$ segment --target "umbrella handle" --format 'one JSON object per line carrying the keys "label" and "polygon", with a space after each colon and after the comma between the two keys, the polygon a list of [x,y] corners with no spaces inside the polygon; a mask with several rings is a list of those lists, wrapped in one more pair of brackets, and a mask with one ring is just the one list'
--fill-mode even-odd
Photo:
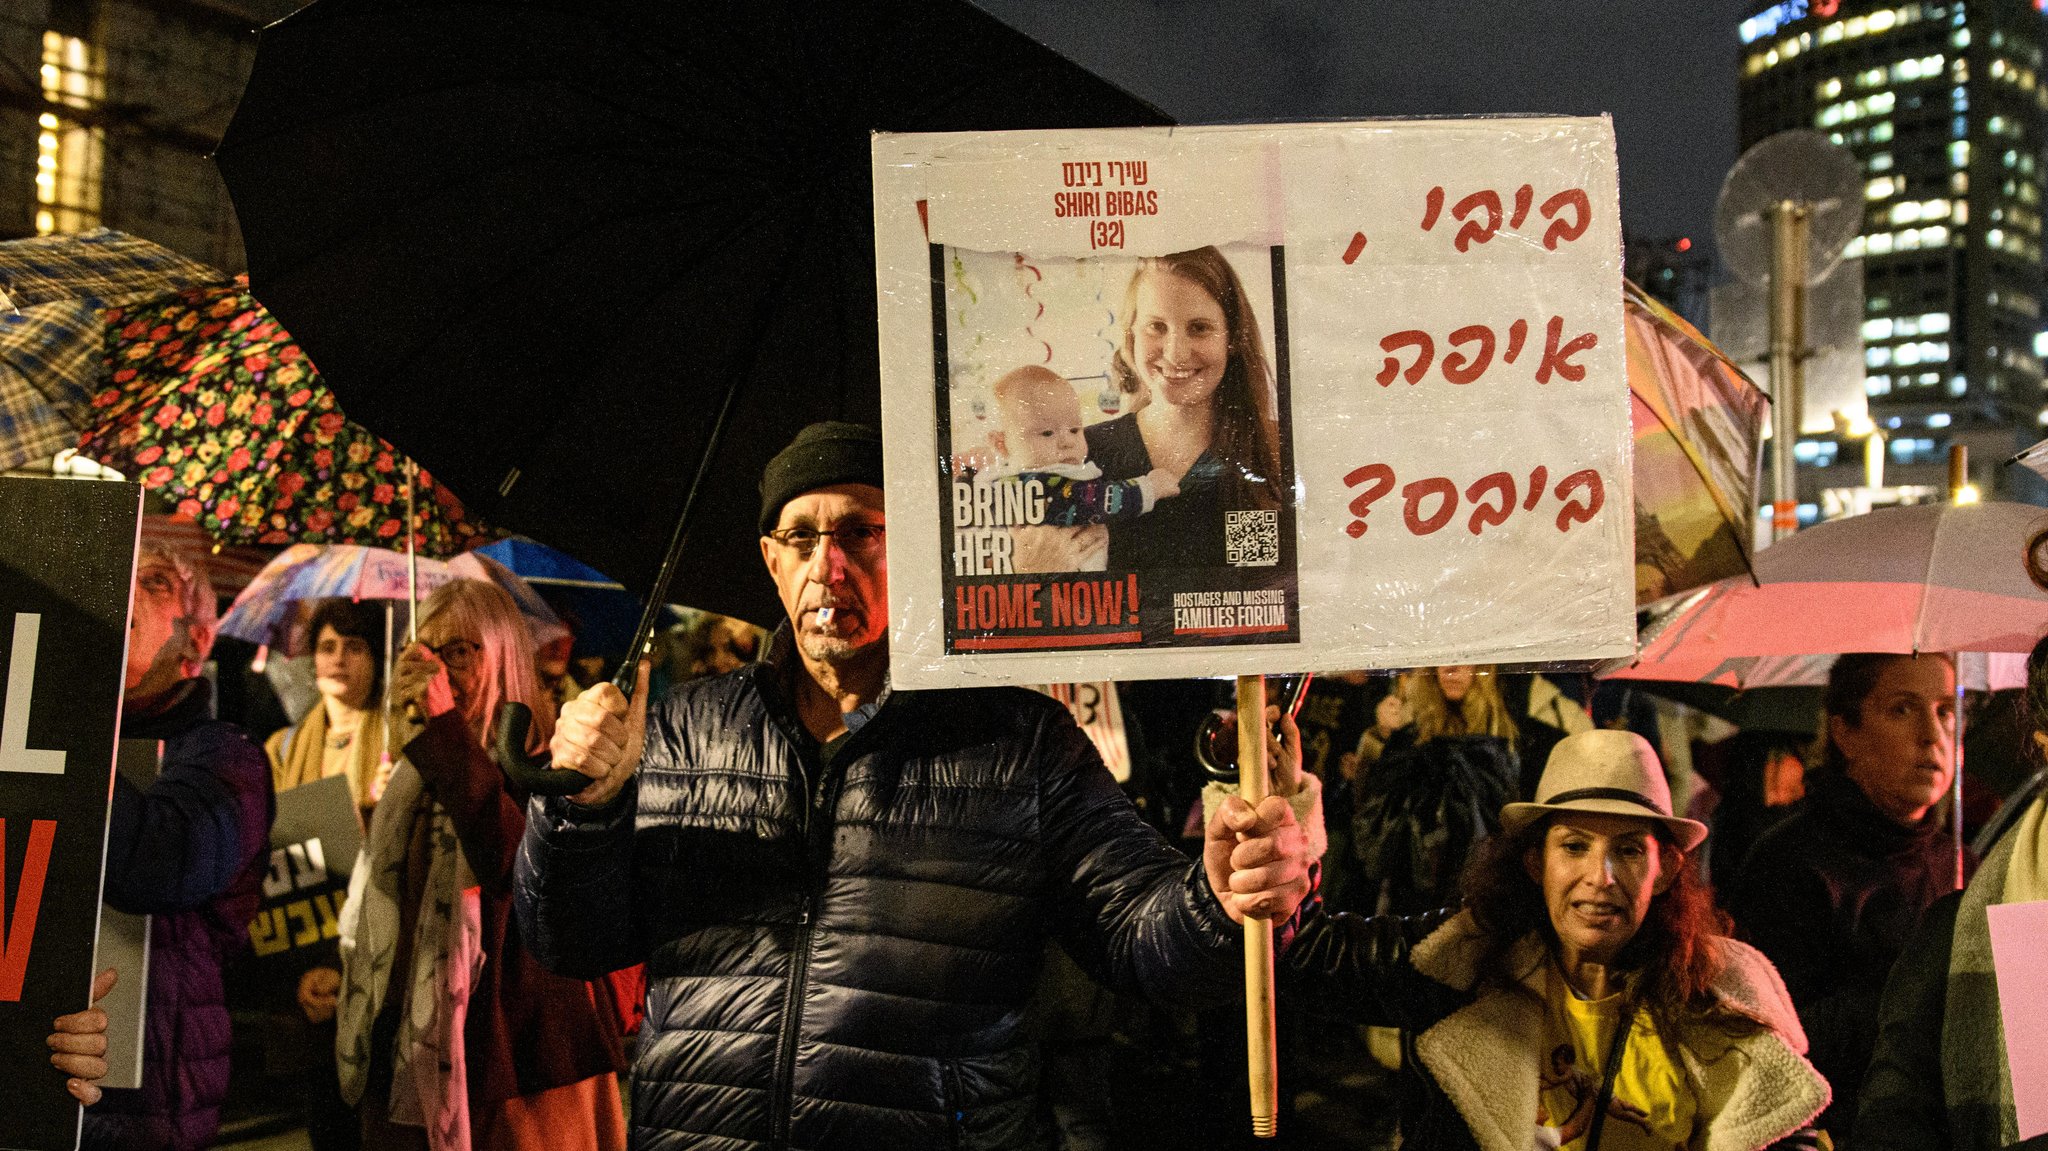
{"label": "umbrella handle", "polygon": [[547,754],[530,755],[525,751],[533,717],[529,706],[516,702],[506,702],[500,706],[496,719],[493,756],[508,780],[530,794],[564,796],[582,791],[594,781],[589,777],[576,771],[549,768],[550,758]]}

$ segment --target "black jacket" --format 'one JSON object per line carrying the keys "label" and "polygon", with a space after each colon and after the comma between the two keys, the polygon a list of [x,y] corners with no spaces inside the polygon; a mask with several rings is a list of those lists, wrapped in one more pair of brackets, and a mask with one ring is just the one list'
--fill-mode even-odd
{"label": "black jacket", "polygon": [[1955,1147],[1995,1147],[1999,1142],[1995,1131],[1967,1133],[1991,1136],[1983,1141],[1967,1138],[1958,1143],[1943,1091],[1941,1049],[1954,930],[1961,896],[1953,893],[1932,905],[1894,968],[1885,991],[1875,1053],[1862,1087],[1857,1123],[1866,1133],[1859,1147],[1945,1151]]}
{"label": "black jacket", "polygon": [[1740,933],[1778,966],[1811,1043],[1810,1059],[1834,1087],[1834,1102],[1819,1121],[1840,1146],[1849,1145],[1861,1084],[1875,1044],[1879,1005],[1887,975],[1931,903],[1956,888],[1955,849],[1944,825],[1931,814],[1913,829],[1898,824],[1873,805],[1858,786],[1837,771],[1810,775],[1808,794],[1795,811],[1760,838],[1727,893],[1727,905]]}
{"label": "black jacket", "polygon": [[614,804],[591,811],[558,799],[536,801],[517,862],[515,907],[533,955],[559,973],[585,978],[645,960],[649,1006],[636,1057],[635,1146],[668,1148],[1031,1147],[1037,1059],[1025,1018],[1048,938],[1058,938],[1085,968],[1112,987],[1169,1001],[1225,1002],[1241,989],[1241,936],[1208,888],[1204,873],[1144,824],[1063,708],[1037,693],[1008,689],[885,693],[871,717],[821,749],[795,719],[781,665],[794,659],[785,628],[766,662],[682,687],[654,706],[639,775]]}

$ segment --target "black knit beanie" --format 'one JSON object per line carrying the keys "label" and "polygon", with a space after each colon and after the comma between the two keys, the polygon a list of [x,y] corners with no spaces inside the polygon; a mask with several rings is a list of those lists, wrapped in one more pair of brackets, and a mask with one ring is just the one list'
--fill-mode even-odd
{"label": "black knit beanie", "polygon": [[827,421],[808,425],[766,465],[760,485],[762,503],[759,530],[765,535],[776,527],[784,504],[808,491],[837,484],[854,483],[883,486],[882,440],[878,429],[849,422]]}

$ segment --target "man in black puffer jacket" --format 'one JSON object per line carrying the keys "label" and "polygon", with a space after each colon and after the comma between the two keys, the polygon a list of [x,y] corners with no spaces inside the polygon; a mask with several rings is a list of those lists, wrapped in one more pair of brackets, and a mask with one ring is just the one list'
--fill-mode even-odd
{"label": "man in black puffer jacket", "polygon": [[1241,915],[1287,919],[1307,892],[1307,840],[1284,801],[1228,802],[1210,826],[1206,861],[1192,865],[1143,822],[1061,706],[1015,689],[891,693],[887,686],[887,609],[879,434],[852,424],[810,426],[770,464],[763,482],[762,552],[789,618],[760,664],[681,688],[644,714],[606,684],[565,707],[553,745],[555,762],[594,778],[576,797],[535,800],[517,868],[517,913],[533,955],[563,974],[586,978],[641,961],[648,963],[648,1010],[637,1055],[633,1145],[648,1148],[1013,1148],[1033,1146],[1037,1060],[1025,1019],[1047,940],[1055,937],[1091,972],[1117,989],[1190,1002],[1225,1002],[1241,990]]}

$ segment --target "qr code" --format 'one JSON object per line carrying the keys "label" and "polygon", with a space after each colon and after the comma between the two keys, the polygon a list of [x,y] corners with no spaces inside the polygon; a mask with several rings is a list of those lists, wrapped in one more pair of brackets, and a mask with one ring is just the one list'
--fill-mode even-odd
{"label": "qr code", "polygon": [[1225,543],[1227,564],[1240,567],[1273,566],[1279,562],[1279,514],[1276,510],[1225,511]]}

